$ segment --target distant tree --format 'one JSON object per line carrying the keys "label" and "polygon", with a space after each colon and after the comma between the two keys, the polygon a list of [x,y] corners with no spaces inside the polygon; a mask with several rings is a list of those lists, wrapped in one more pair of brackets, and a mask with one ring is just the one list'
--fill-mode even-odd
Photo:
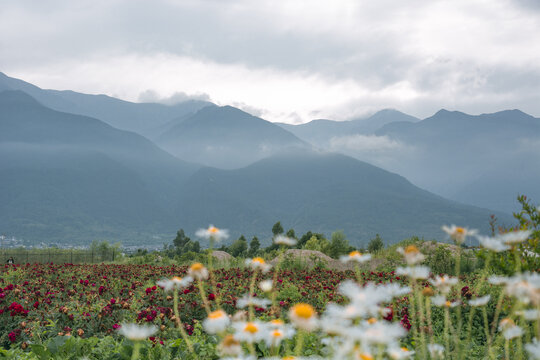
{"label": "distant tree", "polygon": [[254,236],[251,241],[249,245],[249,252],[250,256],[254,256],[256,254],[260,247],[260,242],[257,236]]}
{"label": "distant tree", "polygon": [[345,235],[343,231],[337,231],[332,233],[330,242],[328,248],[328,255],[334,258],[338,258],[339,256],[347,253],[350,247],[349,241],[347,240]]}
{"label": "distant tree", "polygon": [[310,240],[312,236],[316,236],[319,240],[324,239],[324,235],[319,233],[313,233],[310,231],[309,231],[303,235],[299,240],[297,244],[297,248],[304,248],[304,245]]}
{"label": "distant tree", "polygon": [[327,239],[325,238],[320,239],[315,235],[313,235],[305,244],[303,248],[307,250],[313,250],[320,251],[324,253],[327,253],[329,247],[329,243]]}
{"label": "distant tree", "polygon": [[296,239],[296,235],[294,229],[293,230],[292,228],[288,230],[286,234],[287,237]]}
{"label": "distant tree", "polygon": [[368,244],[368,252],[371,253],[376,253],[383,249],[384,248],[384,244],[379,234],[376,234],[376,237],[370,240],[370,241]]}
{"label": "distant tree", "polygon": [[272,230],[273,235],[276,236],[283,233],[284,231],[284,230],[280,222],[280,220],[273,225]]}
{"label": "distant tree", "polygon": [[184,231],[185,230],[181,229],[177,231],[177,233],[176,237],[173,241],[174,246],[178,249],[180,249],[184,248],[187,243],[190,242],[191,239],[187,236],[186,236]]}
{"label": "distant tree", "polygon": [[245,252],[246,254],[248,248],[247,241],[243,235],[240,238],[233,242],[229,248],[229,253],[233,256],[238,256],[245,255]]}

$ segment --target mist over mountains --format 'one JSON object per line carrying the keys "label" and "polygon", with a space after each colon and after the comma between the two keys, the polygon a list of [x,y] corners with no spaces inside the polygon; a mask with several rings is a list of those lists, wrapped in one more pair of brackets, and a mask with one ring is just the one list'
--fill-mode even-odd
{"label": "mist over mountains", "polygon": [[442,239],[440,225],[454,223],[488,232],[489,215],[495,212],[504,224],[512,221],[508,214],[515,206],[515,197],[519,192],[539,199],[540,161],[540,120],[516,110],[478,116],[444,110],[427,119],[421,120],[395,110],[383,110],[370,117],[348,121],[317,120],[301,125],[274,124],[230,106],[220,107],[205,101],[189,101],[173,105],[132,103],[101,95],[89,95],[66,91],[44,90],[0,73],[0,231],[25,239],[83,243],[97,238],[141,244],[168,242],[180,227],[190,233],[211,223],[230,229],[232,236],[258,236],[268,242],[271,226],[279,219],[287,229],[294,228],[298,234],[310,230],[328,233],[343,229],[353,244],[365,244],[378,233],[389,243],[414,235]]}

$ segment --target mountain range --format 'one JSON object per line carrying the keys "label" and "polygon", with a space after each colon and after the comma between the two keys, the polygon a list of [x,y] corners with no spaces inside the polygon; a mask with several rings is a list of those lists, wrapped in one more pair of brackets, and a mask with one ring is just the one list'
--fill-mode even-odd
{"label": "mountain range", "polygon": [[[420,120],[394,110],[384,110],[370,117],[346,122],[316,121],[303,125],[274,124],[233,107],[201,102],[190,102],[173,105],[131,103],[109,97],[42,89],[0,73],[0,100],[0,211],[0,231],[31,240],[84,243],[94,239],[107,239],[140,244],[170,241],[176,230],[183,228],[189,234],[211,223],[231,230],[231,236],[257,236],[268,242],[271,227],[278,219],[287,228],[293,228],[299,233],[309,230],[328,233],[343,229],[354,245],[365,244],[378,233],[389,243],[414,235],[442,239],[440,225],[453,223],[489,231],[489,217],[494,211],[449,200],[417,187],[423,177],[414,172],[444,179],[455,188],[450,198],[479,203],[513,181],[508,192],[521,190],[525,182],[516,173],[538,160],[532,152],[516,151],[518,145],[532,151],[538,134],[538,119],[513,111],[476,117],[464,114],[442,111],[427,119]],[[488,142],[496,138],[499,145],[511,144],[513,152],[504,147],[494,156]],[[497,166],[484,167],[487,159],[509,170],[504,178]],[[532,190],[538,178],[531,169],[527,180]],[[501,222],[509,224],[512,217],[495,211]],[[495,199],[491,208],[506,210]],[[437,189],[436,180],[421,187]],[[459,155],[464,161],[458,174]],[[129,115],[133,112],[140,114],[131,121]],[[519,163],[514,157],[527,154]]]}

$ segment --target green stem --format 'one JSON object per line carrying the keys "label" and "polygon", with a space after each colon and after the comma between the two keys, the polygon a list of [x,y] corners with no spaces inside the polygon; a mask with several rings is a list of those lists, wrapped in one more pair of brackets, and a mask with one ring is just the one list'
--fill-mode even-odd
{"label": "green stem", "polygon": [[251,279],[249,291],[248,298],[250,301],[248,306],[249,312],[249,320],[252,321],[254,320],[254,308],[253,304],[251,300],[253,295],[257,276],[257,269],[254,269],[252,279]]}
{"label": "green stem", "polygon": [[412,291],[412,296],[409,296],[409,300],[411,311],[409,318],[410,319],[412,319],[412,322],[413,338],[416,342],[418,338],[418,318],[416,313],[415,298],[415,282],[417,281],[411,278],[410,283]]}
{"label": "green stem", "polygon": [[494,339],[495,332],[497,327],[498,321],[499,316],[502,308],[502,304],[504,297],[504,291],[502,288],[501,290],[498,301],[496,307],[494,318],[491,329],[490,338]]}
{"label": "green stem", "polygon": [[422,295],[421,291],[417,290],[418,289],[413,289],[413,292],[416,294],[417,298],[418,308],[420,315],[419,320],[420,318],[420,324],[419,328],[420,334],[420,344],[422,356],[424,358],[428,357],[427,356],[427,351],[425,333],[424,328],[425,320],[423,308],[423,304]]}
{"label": "green stem", "polygon": [[209,306],[208,300],[206,296],[206,291],[205,293],[203,281],[199,280],[198,282],[198,286],[201,297],[206,311],[208,316],[211,312],[210,305]]}
{"label": "green stem", "polygon": [[445,307],[444,312],[444,328],[445,348],[445,352],[446,356],[450,356],[450,348],[449,329],[450,323],[449,312],[448,307]]}
{"label": "green stem", "polygon": [[431,302],[430,297],[426,297],[426,315],[428,327],[430,335],[430,343],[432,344],[434,343],[433,334],[432,316],[431,313]]}
{"label": "green stem", "polygon": [[275,267],[273,276],[273,280],[272,287],[273,285],[272,300],[272,309],[276,310],[277,308],[276,300],[277,298],[277,279],[281,264],[285,250],[285,247],[282,246],[278,257],[278,261]]}
{"label": "green stem", "polygon": [[176,321],[177,326],[180,331],[182,337],[186,343],[186,344],[188,348],[191,353],[194,353],[194,350],[187,334],[181,322],[181,321],[178,308],[178,290],[174,288],[174,310]]}
{"label": "green stem", "polygon": [[300,329],[299,328],[298,334],[297,341],[295,349],[295,355],[299,357],[302,353],[304,338],[304,331]]}
{"label": "green stem", "polygon": [[491,339],[489,329],[489,324],[487,314],[487,310],[485,306],[482,308],[483,314],[484,328],[485,332],[487,347],[488,354],[489,358],[493,358],[493,356],[491,348]]}
{"label": "green stem", "polygon": [[220,305],[221,300],[217,290],[217,288],[213,274],[213,251],[215,240],[213,237],[210,237],[210,245],[208,259],[208,263],[209,275],[212,288],[214,294],[216,298],[216,304],[219,309]]}
{"label": "green stem", "polygon": [[140,357],[140,348],[141,344],[140,341],[135,341],[133,350],[131,359],[134,360],[138,360]]}
{"label": "green stem", "polygon": [[509,360],[510,359],[509,354],[510,353],[509,348],[509,340],[505,340],[505,346],[504,344],[505,354],[505,360]]}
{"label": "green stem", "polygon": [[[472,324],[473,316],[476,308],[471,306],[469,312],[468,324],[467,335],[466,339],[467,339],[468,342],[471,338],[472,332]],[[461,356],[460,357],[461,359]]]}

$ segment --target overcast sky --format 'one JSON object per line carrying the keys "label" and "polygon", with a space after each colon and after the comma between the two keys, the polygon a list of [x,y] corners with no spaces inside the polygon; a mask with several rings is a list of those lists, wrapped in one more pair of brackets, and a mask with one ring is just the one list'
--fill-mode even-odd
{"label": "overcast sky", "polygon": [[51,1],[0,0],[0,71],[44,88],[67,89],[90,93],[103,93],[133,101],[172,101],[189,97],[208,99],[221,105],[232,104],[271,121],[303,122],[316,118],[347,119],[385,108],[394,108],[422,118],[431,115],[441,108],[477,114],[511,108],[518,108],[535,116],[540,116],[540,6],[537,0],[397,0],[317,1],[267,0],[247,1],[225,0],[174,1],[104,0]]}

